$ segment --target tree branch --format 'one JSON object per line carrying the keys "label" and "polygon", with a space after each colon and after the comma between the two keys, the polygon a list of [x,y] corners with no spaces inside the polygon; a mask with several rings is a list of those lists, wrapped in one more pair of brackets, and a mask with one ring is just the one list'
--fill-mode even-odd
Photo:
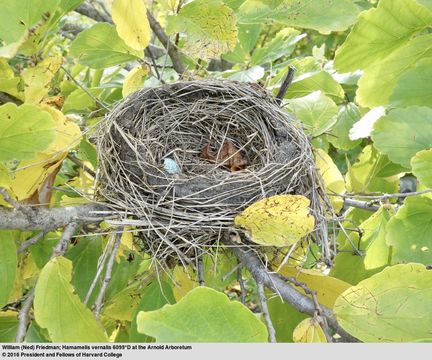
{"label": "tree branch", "polygon": [[[249,248],[235,245],[230,248],[238,258],[250,272],[257,282],[261,282],[267,287],[273,291],[286,301],[296,308],[299,311],[314,316],[316,310],[315,305],[312,299],[298,291],[289,285],[280,277],[276,274],[269,273],[268,271],[261,261]],[[340,335],[344,342],[358,342],[358,340],[341,328],[336,319],[332,311],[328,308],[321,305],[322,313],[326,318],[329,325],[332,328]],[[227,245],[233,245],[231,242]]]}
{"label": "tree branch", "polygon": [[[28,230],[39,230],[46,232],[64,227],[72,222],[76,222],[81,225],[98,223],[108,218],[113,217],[113,213],[105,206],[100,204],[93,203],[86,205],[55,208],[34,208],[25,206],[25,210],[31,210],[31,212],[16,209],[0,208],[0,229],[19,230],[25,231]],[[102,215],[100,212],[106,212]]]}

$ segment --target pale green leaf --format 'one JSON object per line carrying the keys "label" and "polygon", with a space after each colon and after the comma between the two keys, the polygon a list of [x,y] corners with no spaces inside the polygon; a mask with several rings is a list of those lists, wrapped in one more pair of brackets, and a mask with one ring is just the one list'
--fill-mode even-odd
{"label": "pale green leaf", "polygon": [[40,274],[35,288],[34,311],[36,322],[42,327],[48,330],[50,337],[53,342],[107,342],[108,340],[102,327],[98,322],[91,311],[82,303],[70,284],[72,271],[72,261],[59,257],[51,260],[45,265]]}
{"label": "pale green leaf", "polygon": [[150,26],[147,17],[147,11],[143,1],[141,0],[114,0],[112,4],[112,18],[116,26],[117,33],[124,41],[130,47],[138,51],[144,50],[147,46],[150,40]]}
{"label": "pale green leaf", "polygon": [[377,149],[388,156],[390,160],[410,169],[410,159],[419,151],[432,147],[432,109],[427,107],[413,107],[391,110],[387,116],[382,117],[375,123],[372,138]]}
{"label": "pale green leaf", "polygon": [[137,316],[138,331],[153,337],[159,342],[230,342],[234,343],[241,342],[267,342],[267,331],[265,325],[247,308],[238,301],[230,301],[226,295],[210,288],[200,287],[192,290],[175,305],[166,305],[159,310],[145,312],[141,311]]}
{"label": "pale green leaf", "polygon": [[263,47],[256,49],[253,53],[251,60],[251,65],[261,65],[272,62],[284,56],[289,56],[295,48],[296,43],[306,36],[306,34],[300,34],[300,31],[290,28],[285,28],[278,32],[272,40],[266,43]]}
{"label": "pale green leaf", "polygon": [[187,35],[185,45],[182,50],[191,57],[196,58],[209,59],[217,57],[234,49],[237,41],[237,31],[236,18],[234,12],[220,0],[196,0],[183,6],[177,15],[168,17],[167,32],[171,34],[175,32],[184,33]]}
{"label": "pale green leaf", "polygon": [[247,230],[251,241],[262,245],[283,247],[291,245],[305,236],[314,229],[315,221],[314,217],[309,212],[310,200],[301,195],[277,195],[260,200],[248,207],[240,214],[235,217],[235,224]]}
{"label": "pale green leaf", "polygon": [[359,10],[352,1],[346,0],[284,0],[276,1],[254,0],[246,0],[240,7],[238,11],[239,23],[258,23],[276,21],[289,26],[314,29],[324,33],[328,33],[332,31],[343,31],[355,22]]}
{"label": "pale green leaf", "polygon": [[380,0],[377,7],[361,13],[356,24],[341,47],[336,52],[334,67],[340,72],[347,72],[354,71],[358,69],[365,69],[378,62],[380,62],[393,52],[407,43],[413,35],[421,31],[432,23],[432,13],[422,6],[418,4],[415,0]]}
{"label": "pale green leaf", "polygon": [[411,160],[412,172],[423,185],[429,188],[432,188],[432,149],[423,150],[418,152]]}
{"label": "pale green leaf", "polygon": [[381,154],[371,145],[366,145],[363,149],[356,163],[349,165],[346,177],[347,190],[350,192],[357,192],[361,193],[370,192],[378,192],[392,193],[397,192],[399,180],[397,174],[405,170],[399,166],[394,166],[387,156]]}
{"label": "pale green leaf", "polygon": [[129,61],[136,60],[143,57],[143,52],[135,50],[124,43],[124,42],[118,35],[113,25],[106,23],[98,23],[78,34],[70,48],[70,55],[76,57],[83,64],[95,69],[99,69],[124,63]]}
{"label": "pale green leaf", "polygon": [[432,304],[432,272],[427,270],[422,264],[402,264],[389,267],[345,291],[337,300],[334,309],[335,314],[340,325],[353,336],[364,342],[410,342],[429,337],[432,326],[432,315],[430,311]]}
{"label": "pale green leaf", "polygon": [[11,343],[15,342],[17,330],[19,324],[16,316],[0,316],[0,342],[3,343]]}
{"label": "pale green leaf", "polygon": [[166,282],[162,281],[152,281],[144,290],[141,301],[136,308],[132,319],[130,331],[130,342],[152,342],[149,340],[152,340],[149,336],[139,333],[137,327],[137,316],[140,311],[152,311],[157,310],[167,304],[175,304],[175,299],[173,293],[172,287]]}
{"label": "pale green leaf", "polygon": [[59,2],[59,0],[22,0],[18,1],[10,0],[2,1],[0,15],[0,38],[7,44],[18,42],[25,34],[26,31],[42,19],[43,14],[47,13],[52,14],[53,9],[55,9]]}
{"label": "pale green leaf", "polygon": [[55,135],[55,123],[51,115],[47,112],[34,105],[28,104],[24,104],[18,107],[14,104],[8,103],[0,107],[0,160],[10,160],[15,159],[19,160],[32,158],[37,152],[46,149],[54,139]]}
{"label": "pale green leaf", "polygon": [[403,107],[415,105],[422,106],[431,106],[432,102],[432,57],[421,60],[403,74],[398,80],[390,97],[390,104],[396,107]]}
{"label": "pale green leaf", "polygon": [[308,95],[303,97],[290,100],[288,104],[287,109],[293,112],[300,121],[304,124],[306,132],[314,136],[320,135],[331,128],[337,121],[338,108],[334,101],[325,95],[320,91],[315,91]]}
{"label": "pale green leaf", "polygon": [[329,142],[335,147],[342,150],[349,150],[360,144],[361,140],[351,140],[349,137],[349,130],[352,128],[353,124],[360,120],[361,115],[359,109],[354,103],[351,102],[347,104],[340,107],[338,115],[336,124],[332,127],[330,135],[328,138]]}
{"label": "pale green leaf", "polygon": [[249,58],[251,52],[256,44],[262,28],[262,25],[258,24],[239,24],[238,27],[238,41],[234,49],[231,51],[222,55],[223,59],[232,63],[242,63]]}
{"label": "pale green leaf", "polygon": [[358,83],[358,89],[356,95],[356,99],[357,103],[365,107],[373,108],[372,107],[389,104],[391,96],[397,83],[401,77],[417,63],[423,59],[432,57],[432,35],[425,35],[414,38],[404,46],[399,48],[382,61],[366,69],[364,74],[360,79]]}
{"label": "pale green leaf", "polygon": [[392,256],[391,260],[392,264],[399,263],[413,262],[422,263],[427,265],[432,264],[432,199],[425,197],[410,197],[405,199],[404,205],[398,211],[394,217],[389,222],[386,230],[386,240],[387,244],[392,246]]}
{"label": "pale green leaf", "polygon": [[15,237],[12,231],[4,230],[0,230],[0,278],[2,282],[0,289],[0,308],[2,308],[8,301],[14,286],[17,269],[17,257],[15,241]]}
{"label": "pale green leaf", "polygon": [[315,71],[302,74],[294,79],[287,92],[284,98],[295,98],[302,97],[311,93],[315,91],[319,90],[327,96],[335,100],[335,101],[340,100],[344,98],[344,91],[342,87],[336,82],[330,74],[325,71]]}

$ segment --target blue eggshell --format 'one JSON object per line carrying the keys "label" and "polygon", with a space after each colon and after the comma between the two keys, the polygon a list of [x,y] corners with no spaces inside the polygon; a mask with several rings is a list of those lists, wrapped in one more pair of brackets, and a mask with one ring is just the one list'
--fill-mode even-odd
{"label": "blue eggshell", "polygon": [[164,161],[164,169],[170,174],[177,174],[181,172],[181,170],[177,163],[173,160],[169,158],[165,158]]}

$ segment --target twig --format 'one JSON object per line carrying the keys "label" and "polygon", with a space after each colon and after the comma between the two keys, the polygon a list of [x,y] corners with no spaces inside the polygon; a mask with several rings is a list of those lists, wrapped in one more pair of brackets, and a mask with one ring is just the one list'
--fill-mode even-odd
{"label": "twig", "polygon": [[99,318],[102,307],[105,294],[108,285],[111,279],[113,267],[115,260],[116,255],[120,245],[121,240],[122,232],[116,233],[116,238],[114,243],[110,257],[107,264],[106,269],[105,276],[96,300],[95,305],[94,311],[96,318]]}
{"label": "twig", "polygon": [[369,211],[375,211],[379,210],[380,206],[378,205],[371,204],[368,202],[350,199],[348,198],[347,197],[344,201],[344,205],[346,206],[353,207]]}
{"label": "twig", "polygon": [[[247,293],[243,278],[243,271],[242,266],[239,266],[237,270],[237,280],[239,284],[240,288],[240,302],[243,304],[247,303],[246,302],[246,295]],[[242,264],[238,264],[240,265]]]}
{"label": "twig", "polygon": [[[279,295],[299,311],[313,316],[316,311],[315,305],[312,299],[296,290],[275,274],[271,274],[261,262],[261,261],[251,250],[246,247],[240,246],[234,246],[230,248],[249,271],[256,280],[261,282],[267,287]],[[330,327],[334,329],[341,337],[344,342],[358,342],[358,340],[341,328],[331,310],[325,306],[321,306],[323,315],[325,316]],[[227,245],[233,245],[229,241]]]}
{"label": "twig", "polygon": [[18,254],[23,252],[28,248],[36,243],[41,239],[43,238],[45,234],[44,232],[40,232],[22,243],[21,244],[17,251]]}
{"label": "twig", "polygon": [[172,62],[174,70],[181,76],[183,76],[186,70],[184,66],[181,61],[180,54],[177,47],[173,44],[157,20],[153,16],[148,10],[147,13],[147,17],[149,21],[150,26],[152,30],[161,43],[167,51],[170,58]]}
{"label": "twig", "polygon": [[279,105],[280,104],[281,104],[284,97],[288,89],[291,84],[294,77],[294,74],[295,70],[293,67],[289,66],[288,68],[288,72],[281,86],[277,95],[276,94],[276,99]]}
{"label": "twig", "polygon": [[108,259],[108,254],[113,245],[113,243],[116,237],[115,232],[111,234],[111,235],[108,242],[105,247],[104,251],[100,257],[98,261],[98,264],[96,274],[90,286],[85,298],[84,303],[86,306],[96,286],[100,276],[104,268],[106,260]]}
{"label": "twig", "polygon": [[15,342],[20,343],[24,341],[27,331],[29,320],[29,313],[32,306],[35,294],[35,291],[33,287],[28,293],[21,309],[19,312],[18,317],[18,327]]}
{"label": "twig", "polygon": [[261,281],[257,281],[257,290],[261,309],[268,331],[268,339],[270,343],[276,343],[276,333],[269,314],[267,303],[267,301],[264,290],[264,286],[262,282]]}
{"label": "twig", "polygon": [[88,89],[77,81],[71,73],[62,65],[61,64],[61,68],[73,82],[91,98],[97,104],[101,107],[109,111],[112,110],[108,107],[100,100],[88,91]]}
{"label": "twig", "polygon": [[52,259],[56,257],[62,256],[66,253],[68,245],[70,241],[70,240],[79,226],[80,225],[76,222],[71,222],[66,226],[62,235],[60,239],[55,247],[51,256],[51,260]]}
{"label": "twig", "polygon": [[284,280],[293,284],[298,287],[302,288],[306,294],[310,295],[313,301],[316,311],[316,317],[314,314],[314,318],[319,322],[328,342],[333,342],[332,338],[329,334],[328,323],[325,315],[320,304],[319,304],[316,292],[310,289],[306,284],[299,281],[293,277],[286,277],[282,275],[278,274]]}
{"label": "twig", "polygon": [[432,189],[421,190],[423,191],[409,192],[403,193],[383,194],[373,195],[367,194],[361,195],[363,194],[327,194],[330,196],[334,196],[346,198],[362,198],[369,199],[382,200],[394,198],[401,198],[405,197],[422,195],[427,193],[431,193]]}
{"label": "twig", "polygon": [[82,161],[77,158],[73,155],[68,153],[67,158],[75,164],[77,165],[94,178],[96,177],[96,173],[91,169],[82,163]]}
{"label": "twig", "polygon": [[197,268],[199,285],[202,286],[206,285],[205,284],[204,273],[203,261],[202,252],[200,249],[195,250],[200,252],[200,254],[198,256],[198,261]]}

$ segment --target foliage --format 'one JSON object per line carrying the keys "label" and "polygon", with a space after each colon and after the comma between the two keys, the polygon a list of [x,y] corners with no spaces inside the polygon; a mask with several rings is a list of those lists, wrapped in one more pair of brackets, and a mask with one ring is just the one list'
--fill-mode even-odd
{"label": "foliage", "polygon": [[[98,19],[90,19],[80,7],[82,0],[4,0],[0,13],[0,186],[12,200],[0,195],[0,210],[10,209],[15,200],[22,205],[61,207],[94,201],[94,172],[98,170],[97,155],[91,139],[96,125],[115,104],[139,88],[174,82],[182,75],[187,78],[216,78],[256,82],[277,94],[290,65],[296,69],[294,79],[283,99],[283,109],[294,114],[314,146],[315,161],[336,213],[328,215],[330,240],[338,244],[333,265],[319,262],[319,246],[307,244],[307,237],[317,223],[306,196],[278,195],[258,201],[236,216],[236,225],[249,231],[251,242],[277,249],[278,254],[270,259],[283,276],[295,278],[317,294],[318,303],[333,310],[341,327],[351,335],[366,342],[424,341],[431,338],[431,275],[431,229],[432,199],[427,191],[403,197],[383,196],[400,192],[404,175],[415,175],[418,191],[432,188],[432,8],[430,1],[412,0],[297,0],[125,1],[103,2],[109,11],[95,6]],[[64,256],[52,257],[53,248],[63,233],[55,231],[39,235],[41,239],[24,251],[17,250],[39,232],[0,230],[0,335],[0,342],[14,342],[18,327],[17,312],[22,308],[24,297],[36,290],[26,341],[90,342],[105,341],[205,341],[266,342],[268,334],[263,320],[251,311],[260,311],[253,275],[243,270],[242,278],[236,276],[237,261],[228,249],[218,250],[217,256],[202,256],[206,287],[200,287],[196,271],[191,265],[175,266],[169,274],[154,272],[153,262],[133,238],[133,227],[120,237],[119,250],[113,259],[111,279],[104,293],[102,310],[98,317],[92,311],[100,293],[114,236],[107,222],[75,234]],[[326,334],[315,316],[310,318],[268,291],[268,305],[278,341],[326,342]],[[346,197],[376,207],[374,212],[352,207]],[[293,287],[310,298],[311,294],[298,285]],[[159,30],[166,33],[171,41],[167,46]],[[158,31],[152,24],[152,15],[161,26]],[[243,280],[247,293],[242,293],[238,279]],[[186,73],[179,74],[179,63]]]}

